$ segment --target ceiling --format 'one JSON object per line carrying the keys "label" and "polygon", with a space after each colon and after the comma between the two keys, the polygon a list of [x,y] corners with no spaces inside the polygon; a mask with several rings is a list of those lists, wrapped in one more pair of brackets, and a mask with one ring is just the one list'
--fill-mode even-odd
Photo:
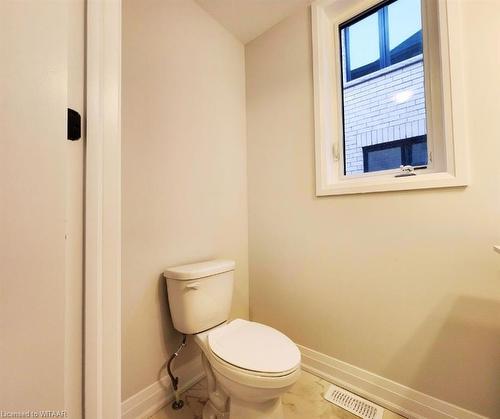
{"label": "ceiling", "polygon": [[296,10],[309,4],[312,0],[196,0],[196,2],[242,42],[247,43],[254,39],[279,22],[290,15]]}

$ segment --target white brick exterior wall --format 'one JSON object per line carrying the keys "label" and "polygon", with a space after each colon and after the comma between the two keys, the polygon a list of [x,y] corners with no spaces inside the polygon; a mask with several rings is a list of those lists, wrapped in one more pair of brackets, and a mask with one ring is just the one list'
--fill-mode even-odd
{"label": "white brick exterior wall", "polygon": [[[363,156],[362,147],[375,144],[418,136],[426,134],[425,96],[424,89],[424,73],[422,55],[401,63],[345,84],[344,93],[344,107],[346,174],[363,173]],[[396,94],[404,92],[409,96],[406,101],[398,103]]]}

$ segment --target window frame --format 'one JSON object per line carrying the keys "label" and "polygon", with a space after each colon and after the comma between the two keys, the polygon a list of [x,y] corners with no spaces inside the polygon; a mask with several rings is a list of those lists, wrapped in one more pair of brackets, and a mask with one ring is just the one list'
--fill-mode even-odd
{"label": "window frame", "polygon": [[462,186],[468,185],[468,162],[465,132],[464,95],[461,81],[463,76],[460,46],[460,5],[452,0],[427,0],[423,2],[422,22],[427,113],[427,141],[430,157],[428,168],[411,177],[395,177],[399,170],[372,172],[345,176],[343,172],[343,139],[341,99],[341,65],[340,48],[339,25],[381,3],[373,0],[357,0],[349,3],[337,0],[316,0],[312,5],[312,26],[316,171],[316,196]]}

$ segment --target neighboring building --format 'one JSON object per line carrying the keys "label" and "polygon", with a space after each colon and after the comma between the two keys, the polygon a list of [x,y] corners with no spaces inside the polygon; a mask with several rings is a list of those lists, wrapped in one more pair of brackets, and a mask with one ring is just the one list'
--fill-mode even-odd
{"label": "neighboring building", "polygon": [[345,147],[346,167],[346,174],[364,173],[364,166],[363,147],[404,139],[425,136],[427,132],[426,125],[424,85],[424,72],[422,56],[420,55],[346,84],[344,92],[344,123],[346,127]]}

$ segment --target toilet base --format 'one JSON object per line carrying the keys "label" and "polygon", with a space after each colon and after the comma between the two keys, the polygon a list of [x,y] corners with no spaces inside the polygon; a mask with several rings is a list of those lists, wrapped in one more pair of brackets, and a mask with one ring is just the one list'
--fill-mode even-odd
{"label": "toilet base", "polygon": [[281,399],[281,397],[269,400],[263,403],[247,402],[243,400],[239,400],[233,396],[230,399],[230,418],[245,419],[284,419],[283,409]]}
{"label": "toilet base", "polygon": [[205,405],[203,409],[202,415],[202,419],[230,419],[229,412],[222,412],[218,409],[215,406],[211,401],[212,400],[208,400]]}

